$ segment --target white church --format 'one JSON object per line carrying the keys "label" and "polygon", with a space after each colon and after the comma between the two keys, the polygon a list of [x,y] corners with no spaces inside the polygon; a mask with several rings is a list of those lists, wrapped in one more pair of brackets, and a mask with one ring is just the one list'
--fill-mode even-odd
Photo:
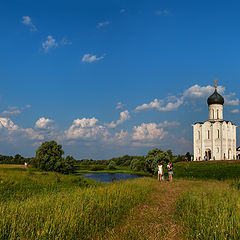
{"label": "white church", "polygon": [[236,130],[237,126],[230,121],[223,120],[223,111],[224,99],[217,91],[217,80],[215,80],[215,90],[213,94],[209,97],[207,101],[209,110],[209,120],[205,121],[204,123],[200,122],[193,124],[193,141],[194,161],[203,160],[233,160],[237,158],[236,151]]}

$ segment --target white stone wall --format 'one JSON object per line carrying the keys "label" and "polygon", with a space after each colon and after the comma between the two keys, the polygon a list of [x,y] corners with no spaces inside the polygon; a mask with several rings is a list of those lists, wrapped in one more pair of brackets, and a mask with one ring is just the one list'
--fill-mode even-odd
{"label": "white stone wall", "polygon": [[236,159],[236,126],[230,122],[222,121],[207,121],[202,124],[198,123],[193,125],[193,140],[194,160],[204,160],[205,152],[211,150],[211,159],[220,160],[224,159],[229,160]]}
{"label": "white stone wall", "polygon": [[209,120],[223,120],[223,105],[219,104],[211,104],[213,105],[209,105]]}

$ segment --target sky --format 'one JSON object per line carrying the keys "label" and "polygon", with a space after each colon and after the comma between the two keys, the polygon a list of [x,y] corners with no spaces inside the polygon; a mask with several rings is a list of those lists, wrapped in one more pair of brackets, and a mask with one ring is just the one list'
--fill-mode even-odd
{"label": "sky", "polygon": [[[224,118],[239,126],[240,60],[240,2],[236,0],[225,1],[161,0],[107,0],[69,1],[43,0],[39,1],[21,0],[2,0],[0,6],[0,155],[14,155],[18,153],[27,157],[34,156],[37,149],[44,141],[54,140],[61,144],[66,155],[71,155],[77,159],[107,159],[124,155],[145,155],[153,148],[170,149],[176,154],[192,153],[192,123],[208,120],[207,98],[214,92],[214,79],[218,79],[218,90],[225,99],[224,110]],[[240,145],[240,130],[237,129],[237,145]]]}

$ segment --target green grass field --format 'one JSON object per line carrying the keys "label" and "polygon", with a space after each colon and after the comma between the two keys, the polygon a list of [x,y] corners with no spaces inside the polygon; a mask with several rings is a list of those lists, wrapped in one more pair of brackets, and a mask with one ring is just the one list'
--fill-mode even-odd
{"label": "green grass field", "polygon": [[[240,164],[236,162],[194,162],[190,163],[174,163],[174,182],[170,183],[166,181],[162,183],[156,182],[156,175],[152,178],[143,178],[108,184],[103,184],[85,179],[78,175],[64,175],[51,172],[45,172],[30,168],[14,165],[0,165],[0,239],[112,239],[116,239],[114,233],[118,232],[118,239],[146,239],[153,234],[153,239],[166,239],[169,231],[169,226],[174,225],[173,229],[177,229],[173,239],[240,239]],[[156,225],[161,227],[161,235],[151,228]],[[88,170],[84,167],[78,171],[91,171],[91,165]],[[171,199],[175,199],[173,203],[169,206]],[[127,218],[127,230],[124,226]],[[171,212],[166,211],[171,206]],[[125,168],[122,172],[130,170]],[[150,215],[148,209],[152,209]],[[133,211],[137,207],[137,212]]]}
{"label": "green grass field", "polygon": [[236,161],[220,161],[198,162],[184,162],[174,164],[174,177],[179,178],[189,179],[193,179],[193,178],[197,179],[210,180],[208,179],[219,180],[236,179],[240,178],[240,161],[234,160]]}
{"label": "green grass field", "polygon": [[154,180],[150,179],[137,179],[132,181],[118,182],[114,184],[99,184],[82,178],[77,176],[69,176],[52,173],[40,172],[33,169],[15,168],[9,168],[5,166],[0,166],[0,239],[91,239],[95,236],[101,236],[107,227],[114,227],[128,212],[133,207],[144,200],[150,191]]}

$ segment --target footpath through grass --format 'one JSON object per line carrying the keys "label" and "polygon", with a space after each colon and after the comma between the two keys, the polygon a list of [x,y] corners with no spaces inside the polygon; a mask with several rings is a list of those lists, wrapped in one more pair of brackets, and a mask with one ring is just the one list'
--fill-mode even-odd
{"label": "footpath through grass", "polygon": [[105,232],[106,228],[113,227],[128,214],[129,211],[135,206],[146,199],[147,195],[152,191],[154,180],[149,178],[144,178],[110,184],[99,184],[99,186],[89,183],[81,185],[84,180],[77,176],[66,176],[58,174],[40,172],[36,171],[16,168],[1,168],[0,173],[1,178],[0,185],[0,239],[54,239],[92,239],[96,236],[103,236]]}

